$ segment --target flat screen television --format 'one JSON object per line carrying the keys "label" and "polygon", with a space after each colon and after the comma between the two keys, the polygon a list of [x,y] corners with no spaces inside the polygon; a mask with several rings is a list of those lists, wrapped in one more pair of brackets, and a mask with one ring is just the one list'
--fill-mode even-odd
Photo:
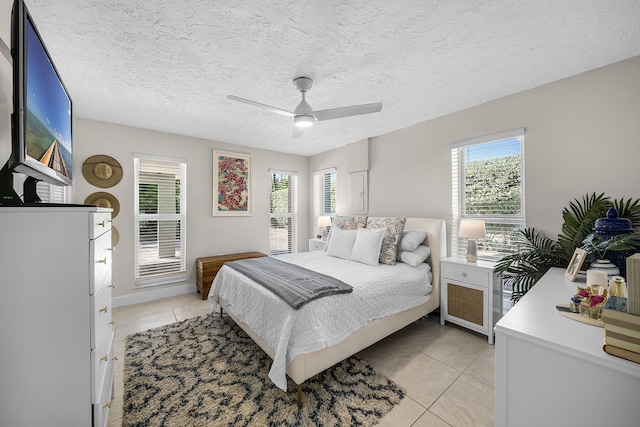
{"label": "flat screen television", "polygon": [[29,177],[25,182],[24,202],[39,202],[35,189],[35,184],[39,179],[55,185],[71,185],[73,177],[72,162],[72,100],[49,54],[33,20],[26,7],[23,0],[14,0],[12,14],[11,47],[13,62],[13,86],[12,151],[8,164],[8,170],[25,174]]}

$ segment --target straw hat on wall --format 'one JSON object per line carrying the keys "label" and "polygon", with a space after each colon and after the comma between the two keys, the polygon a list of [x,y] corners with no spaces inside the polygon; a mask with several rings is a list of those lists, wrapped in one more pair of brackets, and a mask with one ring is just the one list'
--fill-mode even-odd
{"label": "straw hat on wall", "polygon": [[123,171],[119,162],[110,156],[104,155],[96,155],[87,159],[83,164],[82,171],[83,175],[88,182],[96,187],[107,188],[114,186],[122,179]]}

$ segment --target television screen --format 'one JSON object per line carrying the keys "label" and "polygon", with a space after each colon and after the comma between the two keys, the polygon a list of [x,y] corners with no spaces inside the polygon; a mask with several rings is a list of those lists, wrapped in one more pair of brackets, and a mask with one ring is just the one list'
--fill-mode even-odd
{"label": "television screen", "polygon": [[12,42],[14,66],[14,117],[12,153],[12,170],[58,185],[71,185],[73,176],[72,165],[72,101],[22,0],[16,0],[14,4],[13,35]]}

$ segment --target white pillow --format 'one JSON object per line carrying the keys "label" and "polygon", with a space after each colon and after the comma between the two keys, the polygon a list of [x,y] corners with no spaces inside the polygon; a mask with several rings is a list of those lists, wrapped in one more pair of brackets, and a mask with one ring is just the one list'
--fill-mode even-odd
{"label": "white pillow", "polygon": [[357,232],[351,255],[351,260],[370,265],[378,265],[381,247],[386,229],[358,229]]}
{"label": "white pillow", "polygon": [[400,251],[400,260],[405,263],[411,265],[412,267],[416,267],[425,261],[429,257],[430,253],[430,249],[428,246],[420,245],[413,251]]}
{"label": "white pillow", "polygon": [[403,231],[398,247],[398,251],[414,251],[419,245],[423,243],[428,233],[424,231]]}
{"label": "white pillow", "polygon": [[327,255],[340,258],[350,259],[356,236],[357,230],[343,230],[337,227],[332,228],[332,236],[327,248]]}

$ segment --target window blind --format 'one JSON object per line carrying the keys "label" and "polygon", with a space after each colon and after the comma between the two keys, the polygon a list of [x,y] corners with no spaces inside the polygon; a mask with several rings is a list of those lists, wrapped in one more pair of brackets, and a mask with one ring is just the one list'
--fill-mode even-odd
{"label": "window blind", "polygon": [[486,226],[486,238],[478,240],[478,255],[479,259],[496,260],[509,253],[517,252],[515,240],[519,230],[525,227],[524,184],[524,129],[518,129],[472,139],[451,144],[453,204],[452,245],[452,254],[464,257],[466,250],[466,239],[458,237],[458,230],[461,219],[484,219]]}
{"label": "window blind", "polygon": [[337,176],[337,170],[336,167],[315,171],[313,177],[313,195],[314,199],[313,224],[315,227],[319,216],[334,216],[336,211],[336,198]]}
{"label": "window blind", "polygon": [[186,229],[186,162],[166,159],[151,157],[134,157],[135,179],[135,286],[154,285],[186,280]]}
{"label": "window blind", "polygon": [[297,204],[297,174],[294,172],[270,170],[270,238],[270,252],[272,255],[296,252]]}

